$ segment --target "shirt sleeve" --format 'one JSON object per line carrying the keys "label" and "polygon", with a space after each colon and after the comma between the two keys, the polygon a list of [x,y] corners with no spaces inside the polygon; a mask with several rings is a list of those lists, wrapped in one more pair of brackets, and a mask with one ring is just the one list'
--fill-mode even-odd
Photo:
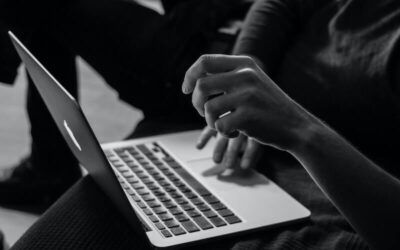
{"label": "shirt sleeve", "polygon": [[290,44],[295,40],[301,29],[318,8],[329,2],[336,0],[259,0],[254,3],[245,20],[244,25],[236,43],[233,52],[235,55],[244,54],[254,56],[262,63],[266,72],[273,75],[282,58],[284,53]]}

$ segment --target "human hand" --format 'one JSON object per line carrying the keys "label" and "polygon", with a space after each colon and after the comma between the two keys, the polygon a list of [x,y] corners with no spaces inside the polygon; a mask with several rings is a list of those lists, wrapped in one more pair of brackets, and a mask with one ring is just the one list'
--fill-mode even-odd
{"label": "human hand", "polygon": [[197,110],[206,120],[209,127],[215,129],[225,137],[235,137],[239,135],[237,131],[262,143],[271,145],[284,150],[288,150],[300,141],[302,129],[307,128],[311,117],[307,112],[288,96],[262,71],[252,58],[247,56],[203,55],[194,63],[186,73],[182,87],[182,91],[186,94],[192,93],[192,103]]}
{"label": "human hand", "polygon": [[201,149],[207,144],[211,137],[217,136],[216,143],[214,148],[213,159],[215,163],[222,163],[223,167],[227,169],[230,168],[240,169],[245,171],[249,169],[255,165],[259,158],[261,149],[260,144],[256,141],[250,138],[243,134],[240,134],[238,137],[230,139],[221,135],[217,133],[217,131],[207,126],[203,130],[201,134],[198,139],[197,148]]}

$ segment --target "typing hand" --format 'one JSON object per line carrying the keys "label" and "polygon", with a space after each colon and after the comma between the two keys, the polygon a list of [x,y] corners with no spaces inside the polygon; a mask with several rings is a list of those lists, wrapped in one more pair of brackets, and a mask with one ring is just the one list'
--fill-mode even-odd
{"label": "typing hand", "polygon": [[299,146],[303,135],[302,131],[310,127],[312,117],[302,108],[282,91],[261,69],[252,58],[246,56],[204,55],[195,62],[186,73],[182,87],[182,91],[186,94],[192,93],[192,103],[197,110],[206,120],[208,126],[216,130],[225,137],[237,137],[241,133],[262,143],[271,145],[284,150],[289,150],[295,146]]}
{"label": "typing hand", "polygon": [[260,144],[256,141],[250,138],[243,134],[240,134],[238,137],[231,139],[225,137],[220,134],[215,130],[207,126],[203,130],[201,134],[198,139],[197,148],[202,149],[208,142],[211,137],[217,136],[217,140],[215,146],[213,155],[213,159],[215,163],[221,163],[226,168],[239,168],[242,170],[247,170],[254,166],[257,162],[259,158],[261,149]]}

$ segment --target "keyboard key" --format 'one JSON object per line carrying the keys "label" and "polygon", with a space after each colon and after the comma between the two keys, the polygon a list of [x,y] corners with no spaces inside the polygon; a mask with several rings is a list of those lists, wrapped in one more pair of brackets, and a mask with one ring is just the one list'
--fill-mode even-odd
{"label": "keyboard key", "polygon": [[167,213],[167,210],[165,208],[161,207],[157,207],[153,208],[153,211],[157,214]]}
{"label": "keyboard key", "polygon": [[180,190],[182,193],[186,193],[191,192],[191,190],[185,186],[183,187],[181,187]]}
{"label": "keyboard key", "polygon": [[151,190],[157,190],[160,188],[156,185],[154,184],[150,184],[146,186]]}
{"label": "keyboard key", "polygon": [[113,155],[114,155],[111,150],[103,150],[104,154],[108,157],[112,156]]}
{"label": "keyboard key", "polygon": [[219,227],[227,225],[220,217],[213,217],[211,219],[210,217],[210,221],[216,226]]}
{"label": "keyboard key", "polygon": [[147,204],[148,202],[148,206],[152,208],[159,207],[162,205],[156,201],[148,201]]}
{"label": "keyboard key", "polygon": [[130,157],[129,156],[123,155],[124,156],[120,156],[123,161],[125,162],[130,160]]}
{"label": "keyboard key", "polygon": [[179,214],[174,217],[180,222],[187,221],[189,220],[189,217],[184,214]]}
{"label": "keyboard key", "polygon": [[201,230],[191,221],[184,221],[186,222],[182,222],[182,226],[189,232],[191,233],[192,232],[196,232]]}
{"label": "keyboard key", "polygon": [[203,212],[204,215],[208,218],[217,217],[218,216],[214,211],[210,210],[208,211]]}
{"label": "keyboard key", "polygon": [[167,176],[173,176],[174,174],[174,173],[167,169],[162,172]]}
{"label": "keyboard key", "polygon": [[170,186],[172,185],[167,182],[167,181],[163,180],[165,181],[160,181],[159,184],[164,187]]}
{"label": "keyboard key", "polygon": [[241,220],[236,216],[227,216],[229,217],[225,217],[226,221],[230,224],[233,224],[241,222]]}
{"label": "keyboard key", "polygon": [[184,213],[183,212],[182,210],[176,207],[172,208],[169,210],[171,214],[175,215],[180,214]]}
{"label": "keyboard key", "polygon": [[190,217],[194,218],[195,217],[199,217],[201,214],[198,212],[194,210],[190,210],[192,211],[187,211],[187,213]]}
{"label": "keyboard key", "polygon": [[172,208],[177,207],[177,206],[174,202],[170,201],[169,202],[165,202],[164,205],[165,207],[169,209]]}
{"label": "keyboard key", "polygon": [[154,175],[158,174],[158,171],[154,170],[152,170],[150,171],[147,172],[151,175]]}
{"label": "keyboard key", "polygon": [[178,226],[180,225],[174,220],[167,220],[169,221],[165,221],[164,224],[169,228],[179,227]]}
{"label": "keyboard key", "polygon": [[138,175],[140,178],[139,174],[145,174],[143,170],[140,168],[132,168],[132,171]]}
{"label": "keyboard key", "polygon": [[167,237],[172,237],[172,235],[169,231],[165,229],[166,230],[162,230],[161,233],[162,233],[164,237],[169,238]]}
{"label": "keyboard key", "polygon": [[212,195],[207,196],[203,197],[204,200],[210,204],[217,203],[219,202],[218,198]]}
{"label": "keyboard key", "polygon": [[144,187],[145,186],[141,186],[143,185],[139,183],[133,183],[131,186],[136,190],[143,189]]}
{"label": "keyboard key", "polygon": [[211,204],[212,207],[216,210],[226,209],[226,206],[220,202],[216,203]]}
{"label": "keyboard key", "polygon": [[149,158],[147,159],[150,159],[152,162],[158,160],[158,158],[151,153],[145,155]]}
{"label": "keyboard key", "polygon": [[193,188],[196,192],[202,196],[204,196],[211,195],[211,194],[201,183],[188,173],[185,169],[181,168],[177,168],[176,170],[175,168],[176,173],[188,183],[190,184],[191,188]]}
{"label": "keyboard key", "polygon": [[150,194],[142,196],[142,199],[145,201],[153,201],[156,199],[151,195]]}
{"label": "keyboard key", "polygon": [[180,179],[175,176],[168,176],[168,178],[172,181],[177,181]]}
{"label": "keyboard key", "polygon": [[172,216],[167,213],[163,213],[158,215],[161,220],[164,221],[172,220],[173,218]]}
{"label": "keyboard key", "polygon": [[173,158],[169,157],[165,157],[162,159],[166,162],[175,162],[175,160]]}
{"label": "keyboard key", "polygon": [[191,201],[194,205],[201,205],[205,203],[200,199],[196,197],[197,198],[192,198]]}
{"label": "keyboard key", "polygon": [[174,235],[178,236],[177,235],[187,234],[186,233],[182,227],[175,227],[171,229],[171,231]]}
{"label": "keyboard key", "polygon": [[145,208],[144,210],[143,208],[144,213],[147,215],[152,215],[153,213],[149,208]]}
{"label": "keyboard key", "polygon": [[140,199],[137,195],[133,194],[131,196],[135,202],[139,202],[140,200]]}
{"label": "keyboard key", "polygon": [[178,204],[182,205],[183,204],[187,204],[188,203],[186,199],[184,198],[176,198],[175,200]]}
{"label": "keyboard key", "polygon": [[126,189],[126,190],[129,195],[132,195],[136,193],[134,191],[130,189]]}
{"label": "keyboard key", "polygon": [[192,192],[187,192],[189,193],[185,193],[185,196],[190,199],[196,198],[199,197]]}
{"label": "keyboard key", "polygon": [[164,203],[165,202],[171,201],[171,199],[170,199],[166,196],[161,196],[160,195],[159,200]]}
{"label": "keyboard key", "polygon": [[130,172],[123,172],[122,175],[126,178],[133,177],[134,175]]}
{"label": "keyboard key", "polygon": [[132,184],[137,183],[138,183],[138,179],[134,177],[131,177],[127,178],[127,181]]}
{"label": "keyboard key", "polygon": [[145,178],[147,179],[142,180],[144,184],[149,185],[154,184],[154,182],[149,178]]}
{"label": "keyboard key", "polygon": [[174,161],[169,161],[171,162],[167,162],[167,163],[171,168],[176,169],[181,169],[182,167],[178,163]]}
{"label": "keyboard key", "polygon": [[180,194],[176,192],[172,192],[171,194],[170,192],[170,196],[175,199],[180,198],[183,196],[181,195]]}
{"label": "keyboard key", "polygon": [[140,200],[138,203],[137,201],[138,206],[143,209],[147,207],[146,206],[145,203],[141,202]]}
{"label": "keyboard key", "polygon": [[159,182],[163,180],[165,180],[165,178],[160,175],[156,176],[153,176],[155,177],[153,178]]}
{"label": "keyboard key", "polygon": [[176,192],[176,189],[172,187],[166,187],[165,190],[166,191],[169,193],[174,192]]}
{"label": "keyboard key", "polygon": [[129,167],[133,170],[135,170],[139,169],[139,165],[135,164],[137,163],[132,162],[128,162],[126,163],[128,166]]}
{"label": "keyboard key", "polygon": [[175,186],[179,188],[180,187],[185,187],[186,185],[182,182],[178,180],[179,181],[175,181],[173,182]]}
{"label": "keyboard key", "polygon": [[221,209],[223,210],[219,210],[218,213],[223,217],[234,215],[232,211],[228,209]]}
{"label": "keyboard key", "polygon": [[205,204],[201,204],[197,206],[198,209],[203,212],[205,211],[209,211],[210,209],[211,208],[207,205]]}
{"label": "keyboard key", "polygon": [[141,179],[145,179],[150,177],[145,173],[137,171],[135,171],[135,172],[138,178],[139,177]]}
{"label": "keyboard key", "polygon": [[193,218],[193,219],[201,229],[206,230],[212,228],[213,228],[212,224],[209,223],[205,218],[201,216],[202,217],[197,217]]}
{"label": "keyboard key", "polygon": [[158,169],[163,171],[164,170],[170,169],[163,164],[161,165],[157,165]]}
{"label": "keyboard key", "polygon": [[163,196],[167,195],[166,194],[166,193],[160,190],[153,190],[153,194],[158,197]]}
{"label": "keyboard key", "polygon": [[184,204],[181,206],[183,210],[187,211],[194,210],[194,207],[189,204]]}
{"label": "keyboard key", "polygon": [[150,215],[149,217],[152,222],[154,223],[159,222],[159,218],[158,220],[157,216],[153,215]]}
{"label": "keyboard key", "polygon": [[141,190],[137,190],[137,193],[142,196],[148,194],[150,194],[148,193],[150,192],[145,189],[139,189]]}
{"label": "keyboard key", "polygon": [[166,228],[161,222],[156,222],[155,225],[159,230],[162,230]]}

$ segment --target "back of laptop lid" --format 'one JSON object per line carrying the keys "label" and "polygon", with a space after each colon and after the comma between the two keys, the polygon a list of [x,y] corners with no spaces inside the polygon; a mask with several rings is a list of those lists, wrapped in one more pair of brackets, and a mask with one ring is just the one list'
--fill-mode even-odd
{"label": "back of laptop lid", "polygon": [[113,202],[117,208],[125,217],[138,233],[144,236],[144,231],[134,211],[126,197],[96,138],[83,113],[79,105],[76,101],[57,81],[24,46],[12,32],[8,32],[18,53],[25,65],[34,83],[58,127],[69,147],[81,164],[87,169],[89,173],[95,181]]}

